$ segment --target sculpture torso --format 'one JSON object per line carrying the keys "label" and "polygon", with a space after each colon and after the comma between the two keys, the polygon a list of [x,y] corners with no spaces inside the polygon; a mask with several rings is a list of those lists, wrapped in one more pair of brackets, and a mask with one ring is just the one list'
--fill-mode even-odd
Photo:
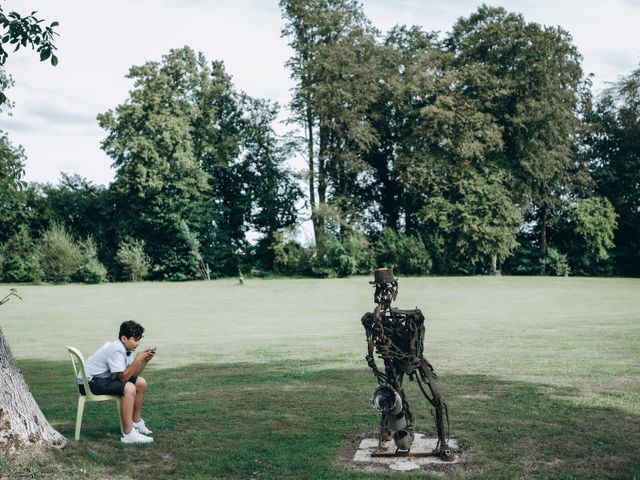
{"label": "sculpture torso", "polygon": [[405,310],[391,307],[379,313],[379,321],[376,321],[375,313],[369,312],[362,317],[362,322],[368,338],[372,338],[376,353],[384,359],[395,359],[402,363],[406,374],[411,372],[405,369],[409,366],[416,367],[423,356],[425,330],[424,323],[425,319],[420,309]]}

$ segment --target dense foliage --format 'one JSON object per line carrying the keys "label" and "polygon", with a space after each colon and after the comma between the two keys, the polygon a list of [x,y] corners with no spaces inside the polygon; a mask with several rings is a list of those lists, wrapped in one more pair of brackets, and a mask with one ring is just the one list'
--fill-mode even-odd
{"label": "dense foliage", "polygon": [[640,270],[640,77],[640,67],[605,91],[587,118],[589,129],[585,139],[586,155],[589,160],[597,194],[607,197],[618,216],[618,225],[613,241],[615,245],[612,252],[616,272],[628,275],[638,275]]}
{"label": "dense foliage", "polygon": [[[284,23],[282,32],[293,50],[287,65],[295,83],[287,121],[298,129],[282,135],[274,130],[280,106],[237,90],[221,61],[210,61],[186,46],[128,71],[134,87],[120,105],[97,116],[106,134],[102,147],[113,160],[115,180],[106,188],[65,173],[58,185],[25,184],[22,179],[25,154],[0,134],[0,277],[5,281],[85,281],[160,279],[177,280],[266,273],[325,277],[367,274],[381,264],[406,275],[507,273],[512,274],[585,275],[640,274],[640,100],[640,70],[636,70],[593,100],[580,56],[567,31],[526,21],[522,15],[483,5],[468,17],[459,19],[446,36],[409,26],[397,26],[384,34],[375,29],[354,0],[280,0]],[[313,227],[313,239],[304,245],[298,240],[300,224],[308,219]],[[307,164],[297,176],[287,167],[296,155]],[[12,82],[3,72],[0,82],[4,91]]]}
{"label": "dense foliage", "polygon": [[[10,47],[14,53],[22,47],[30,47],[38,53],[41,61],[49,60],[53,66],[58,65],[58,59],[54,52],[56,48],[52,40],[59,34],[54,30],[59,24],[56,20],[48,26],[42,26],[44,20],[36,16],[36,10],[27,15],[15,11],[5,12],[4,7],[0,4],[0,67],[4,66],[10,52],[5,47]],[[4,92],[6,85],[0,81],[0,105],[8,99]]]}

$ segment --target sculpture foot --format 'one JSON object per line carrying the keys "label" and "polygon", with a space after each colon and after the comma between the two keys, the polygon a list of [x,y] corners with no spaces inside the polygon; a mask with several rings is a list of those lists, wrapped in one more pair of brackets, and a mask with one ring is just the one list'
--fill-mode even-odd
{"label": "sculpture foot", "polygon": [[439,455],[440,459],[446,462],[453,462],[455,458],[455,454],[453,450],[449,446],[445,444],[440,448]]}

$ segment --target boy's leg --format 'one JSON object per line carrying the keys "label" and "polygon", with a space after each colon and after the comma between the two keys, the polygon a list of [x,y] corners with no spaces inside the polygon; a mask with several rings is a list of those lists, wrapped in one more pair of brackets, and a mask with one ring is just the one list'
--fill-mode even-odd
{"label": "boy's leg", "polygon": [[134,384],[127,382],[124,387],[123,396],[121,404],[121,412],[124,428],[124,433],[126,434],[130,433],[133,427],[133,423],[134,407],[136,399],[136,388]]}
{"label": "boy's leg", "polygon": [[141,419],[141,410],[147,386],[146,380],[142,377],[137,377],[134,388],[135,388],[135,400],[132,412],[132,417],[133,422],[139,422]]}
{"label": "boy's leg", "polygon": [[131,381],[123,382],[117,379],[95,378],[89,384],[91,391],[96,395],[117,395],[122,396],[121,407],[121,415],[123,428],[125,434],[129,434],[132,430],[133,426],[133,415],[136,396],[136,387],[132,379]]}

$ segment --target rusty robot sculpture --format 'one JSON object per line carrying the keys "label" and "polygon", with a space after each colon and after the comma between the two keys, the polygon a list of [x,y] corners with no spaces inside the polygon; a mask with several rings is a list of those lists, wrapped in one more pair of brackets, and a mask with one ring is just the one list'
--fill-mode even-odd
{"label": "rusty robot sculpture", "polygon": [[[375,286],[374,300],[377,305],[373,312],[366,313],[362,318],[368,345],[367,363],[372,370],[379,384],[371,398],[372,403],[381,413],[381,418],[379,438],[380,444],[392,437],[398,451],[409,451],[414,438],[413,416],[402,385],[405,374],[411,380],[416,382],[425,398],[433,408],[432,413],[435,419],[438,442],[435,452],[443,461],[453,461],[455,457],[453,450],[448,446],[445,430],[445,421],[449,423],[447,407],[442,398],[433,367],[423,356],[425,331],[423,314],[420,309],[402,310],[391,306],[398,293],[398,280],[394,276],[392,269],[381,268],[374,271],[374,281],[369,283]],[[375,353],[384,362],[384,371],[380,370],[376,364]]]}

